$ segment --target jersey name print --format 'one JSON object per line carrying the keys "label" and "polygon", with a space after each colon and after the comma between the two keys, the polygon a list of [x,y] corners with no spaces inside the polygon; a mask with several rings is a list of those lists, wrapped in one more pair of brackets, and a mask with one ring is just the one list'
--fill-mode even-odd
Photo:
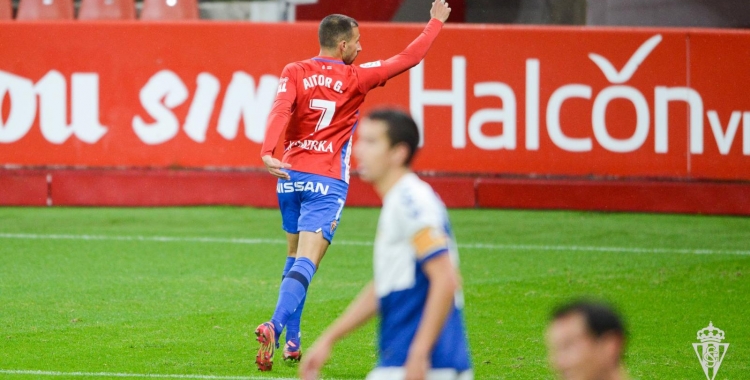
{"label": "jersey name print", "polygon": [[313,75],[307,78],[303,78],[304,90],[307,90],[316,86],[324,86],[328,88],[333,90],[338,93],[342,93],[343,82],[338,79],[334,85],[333,83],[333,79],[329,77],[322,75]]}

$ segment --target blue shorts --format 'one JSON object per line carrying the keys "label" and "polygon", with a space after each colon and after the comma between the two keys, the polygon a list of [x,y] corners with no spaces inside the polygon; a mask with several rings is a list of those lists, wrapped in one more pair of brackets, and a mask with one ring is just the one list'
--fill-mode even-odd
{"label": "blue shorts", "polygon": [[315,174],[287,170],[290,176],[290,180],[279,179],[277,183],[277,193],[282,219],[282,227],[287,233],[296,234],[303,230],[316,233],[321,232],[324,238],[331,243],[339,222],[346,198],[349,185],[343,181]]}

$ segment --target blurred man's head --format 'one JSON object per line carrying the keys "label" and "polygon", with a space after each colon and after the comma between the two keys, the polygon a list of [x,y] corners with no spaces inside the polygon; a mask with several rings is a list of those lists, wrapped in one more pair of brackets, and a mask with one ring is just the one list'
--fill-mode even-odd
{"label": "blurred man's head", "polygon": [[319,25],[319,42],[322,51],[335,57],[339,57],[347,64],[353,63],[361,49],[359,41],[360,35],[357,21],[350,17],[338,14],[333,14],[324,18]]}
{"label": "blurred man's head", "polygon": [[601,303],[582,301],[576,301],[557,308],[553,313],[551,322],[547,331],[547,340],[551,365],[561,378],[567,380],[597,380],[620,379],[624,374],[621,364],[621,357],[624,351],[626,333],[622,320],[612,308]]}
{"label": "blurred man's head", "polygon": [[369,182],[376,182],[395,169],[408,169],[418,148],[419,140],[419,131],[415,122],[407,113],[401,111],[389,109],[373,111],[363,120],[358,128],[358,139],[353,151],[358,162],[358,170],[361,178]]}

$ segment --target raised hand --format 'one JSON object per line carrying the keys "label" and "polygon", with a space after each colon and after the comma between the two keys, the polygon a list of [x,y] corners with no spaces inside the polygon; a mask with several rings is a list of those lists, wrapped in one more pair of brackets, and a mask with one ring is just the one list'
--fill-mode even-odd
{"label": "raised hand", "polygon": [[448,4],[445,0],[436,0],[432,3],[432,7],[430,13],[431,17],[439,20],[444,23],[446,22],[450,14],[451,10]]}

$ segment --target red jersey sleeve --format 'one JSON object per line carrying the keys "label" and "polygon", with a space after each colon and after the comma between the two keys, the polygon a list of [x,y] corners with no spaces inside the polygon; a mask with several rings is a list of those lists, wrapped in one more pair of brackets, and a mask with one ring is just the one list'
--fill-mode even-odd
{"label": "red jersey sleeve", "polygon": [[383,61],[373,61],[357,66],[353,66],[359,79],[359,88],[361,92],[365,94],[372,89],[376,87],[385,85],[389,77],[387,72],[383,65]]}
{"label": "red jersey sleeve", "polygon": [[387,80],[394,77],[415,66],[424,59],[429,49],[442,28],[443,24],[440,20],[433,18],[429,22],[421,34],[400,53],[384,61],[376,61],[363,64],[356,68],[360,81],[360,90],[364,93],[378,86],[383,86]]}
{"label": "red jersey sleeve", "polygon": [[291,117],[291,113],[296,104],[296,87],[297,69],[294,64],[288,64],[283,70],[280,78],[276,97],[274,102],[266,124],[266,132],[264,141],[261,151],[261,157],[267,155],[273,155],[275,149],[282,132],[287,125]]}
{"label": "red jersey sleeve", "polygon": [[422,61],[442,28],[443,24],[439,19],[432,18],[421,34],[409,45],[400,53],[390,58],[383,62],[383,66],[387,71],[388,78],[394,77],[415,66]]}

